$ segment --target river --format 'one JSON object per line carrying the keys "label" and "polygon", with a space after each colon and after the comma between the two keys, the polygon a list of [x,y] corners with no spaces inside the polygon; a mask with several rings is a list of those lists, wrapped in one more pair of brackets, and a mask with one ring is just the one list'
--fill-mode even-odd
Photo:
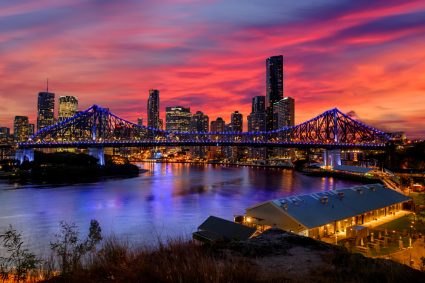
{"label": "river", "polygon": [[46,254],[49,249],[49,243],[59,230],[59,221],[75,222],[83,233],[87,233],[90,220],[95,219],[99,221],[104,235],[114,235],[133,244],[143,244],[154,245],[160,240],[177,237],[188,238],[209,215],[213,215],[232,220],[234,215],[243,214],[245,209],[259,202],[279,197],[347,187],[359,184],[353,181],[341,180],[330,177],[311,177],[292,170],[272,168],[232,167],[224,167],[216,165],[167,164],[155,163],[141,163],[140,166],[148,171],[135,178],[125,179],[112,179],[91,183],[55,186],[25,185],[9,184],[5,180],[0,181],[0,232],[10,224],[23,234],[27,246],[39,254]]}

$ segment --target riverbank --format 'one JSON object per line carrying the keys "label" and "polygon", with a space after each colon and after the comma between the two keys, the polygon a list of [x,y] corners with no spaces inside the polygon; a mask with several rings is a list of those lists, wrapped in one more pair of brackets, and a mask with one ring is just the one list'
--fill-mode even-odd
{"label": "riverbank", "polygon": [[82,166],[68,165],[46,166],[35,166],[28,170],[22,169],[18,169],[7,173],[3,173],[0,178],[8,180],[10,182],[24,184],[32,183],[33,184],[60,184],[65,183],[67,184],[89,182],[94,182],[107,179],[124,178],[131,178],[136,177],[141,173],[149,171],[145,169],[139,169],[136,165],[128,164],[119,165],[111,164],[103,166],[96,165]]}
{"label": "riverbank", "polygon": [[54,276],[43,282],[199,282],[411,282],[422,282],[425,274],[409,267],[389,260],[368,258],[358,254],[348,253],[346,249],[275,229],[271,229],[261,235],[245,241],[236,241],[225,243],[216,243],[212,245],[201,245],[197,242],[176,240],[161,244],[156,248],[150,249],[145,247],[131,248],[127,244],[115,239],[106,240],[94,255],[85,263],[66,276]]}
{"label": "riverbank", "polygon": [[101,180],[112,178],[127,178],[136,177],[141,173],[148,171],[129,163],[128,160],[122,159],[115,163],[111,156],[105,156],[106,165],[99,165],[97,159],[91,156],[86,154],[66,152],[46,153],[38,151],[34,151],[34,161],[26,161],[21,164],[14,164],[10,166],[0,174],[0,179],[6,179],[10,182],[24,184],[66,184],[90,182],[95,182]]}
{"label": "riverbank", "polygon": [[325,177],[333,177],[344,180],[356,181],[367,184],[378,183],[382,183],[381,179],[377,178],[363,176],[361,175],[348,173],[340,172],[325,170],[317,169],[313,169],[315,170],[301,170],[301,172],[308,176]]}

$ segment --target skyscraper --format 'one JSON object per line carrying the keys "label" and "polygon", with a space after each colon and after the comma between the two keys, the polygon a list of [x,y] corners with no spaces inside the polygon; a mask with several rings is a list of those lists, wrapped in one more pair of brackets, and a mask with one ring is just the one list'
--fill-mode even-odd
{"label": "skyscraper", "polygon": [[26,116],[15,116],[14,123],[14,137],[15,141],[20,142],[25,141],[28,139],[29,135],[29,124],[28,117]]}
{"label": "skyscraper", "polygon": [[231,130],[235,132],[242,132],[243,130],[243,118],[242,114],[237,111],[236,111],[231,114]]}
{"label": "skyscraper", "polygon": [[277,124],[273,127],[277,128],[281,128],[283,127],[294,126],[295,124],[295,102],[293,98],[289,97],[285,97],[279,101],[274,103],[274,107],[273,105],[275,115],[277,118]]}
{"label": "skyscraper", "polygon": [[59,97],[58,118],[59,122],[71,117],[72,117],[77,114],[78,108],[78,101],[76,97],[72,96],[61,96]]}
{"label": "skyscraper", "polygon": [[179,106],[174,106],[176,107],[166,107],[166,129],[167,131],[178,132],[189,132],[190,128],[191,117],[190,108],[187,108]]}
{"label": "skyscraper", "polygon": [[159,121],[160,123],[159,113],[160,105],[159,94],[159,90],[158,90],[153,89],[149,90],[149,96],[147,104],[147,115],[148,119],[147,126],[153,128],[159,129],[160,128]]}
{"label": "skyscraper", "polygon": [[254,96],[252,100],[252,113],[263,112],[265,112],[265,96]]}
{"label": "skyscraper", "polygon": [[267,121],[266,126],[267,130],[273,130],[276,123],[276,118],[274,114],[273,107],[273,103],[277,102],[283,98],[284,94],[284,87],[283,64],[283,55],[273,56],[266,59],[266,96],[265,101],[267,116]]}
{"label": "skyscraper", "polygon": [[252,111],[248,117],[247,116],[248,122],[248,131],[250,132],[261,131],[265,131],[266,129],[266,121],[265,100],[265,96],[255,96],[252,100]]}
{"label": "skyscraper", "polygon": [[209,117],[202,112],[201,111],[197,111],[196,113],[192,115],[190,126],[190,131],[199,132],[208,132],[209,128]]}
{"label": "skyscraper", "polygon": [[284,95],[284,88],[283,65],[283,55],[273,56],[266,59],[266,107],[270,107],[276,102],[282,99]]}
{"label": "skyscraper", "polygon": [[54,123],[54,110],[55,94],[47,91],[45,92],[39,92],[38,95],[38,101],[37,122],[37,130],[39,130],[47,126],[53,125]]}
{"label": "skyscraper", "polygon": [[220,117],[219,116],[216,120],[212,121],[211,120],[211,124],[210,128],[211,132],[224,132],[225,128],[225,121]]}
{"label": "skyscraper", "polygon": [[10,128],[6,127],[0,127],[0,142],[7,142],[9,140],[10,134]]}

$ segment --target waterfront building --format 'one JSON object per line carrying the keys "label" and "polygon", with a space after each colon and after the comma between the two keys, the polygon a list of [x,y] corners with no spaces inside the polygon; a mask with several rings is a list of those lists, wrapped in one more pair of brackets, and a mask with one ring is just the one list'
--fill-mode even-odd
{"label": "waterfront building", "polygon": [[273,108],[274,114],[276,118],[274,129],[279,129],[283,127],[295,126],[295,102],[293,98],[289,97],[284,97],[284,98],[273,104]]}
{"label": "waterfront building", "polygon": [[0,142],[4,143],[7,142],[8,142],[10,135],[10,128],[6,127],[0,127]]}
{"label": "waterfront building", "polygon": [[[224,120],[220,117],[219,117],[215,120],[211,121],[210,126],[210,131],[213,132],[225,132],[226,128],[226,124]],[[221,159],[223,156],[224,151],[224,147],[218,146],[211,146],[208,153],[210,159]],[[212,136],[213,139],[219,137],[217,136]]]}
{"label": "waterfront building", "polygon": [[39,92],[38,94],[37,115],[37,130],[39,130],[47,126],[53,125],[55,121],[54,118],[54,112],[55,94],[47,91],[45,92]]}
{"label": "waterfront building", "polygon": [[161,129],[160,124],[159,112],[160,106],[159,90],[158,90],[153,89],[149,90],[149,96],[147,104],[147,118],[148,116],[147,126],[153,128],[157,129]]}
{"label": "waterfront building", "polygon": [[76,97],[72,96],[61,96],[59,97],[58,116],[58,121],[60,122],[64,120],[72,117],[77,114],[78,108],[78,100]]}
{"label": "waterfront building", "polygon": [[236,111],[231,114],[231,131],[236,132],[242,132],[243,130],[243,115],[237,111]]}
{"label": "waterfront building", "polygon": [[29,121],[27,116],[15,116],[14,123],[14,140],[18,142],[22,142],[28,140],[29,134]]}
{"label": "waterfront building", "polygon": [[346,236],[350,235],[353,228],[360,225],[367,225],[375,220],[380,220],[391,219],[391,217],[386,217],[397,213],[404,208],[402,204],[412,199],[394,190],[385,187],[381,184],[370,184],[344,189],[318,192],[304,195],[293,196],[267,201],[253,206],[246,210],[245,222],[256,225],[262,229],[270,227],[275,227],[309,237],[316,238],[329,237],[339,233],[345,233],[340,236]]}
{"label": "waterfront building", "polygon": [[192,115],[190,125],[190,131],[197,132],[208,132],[209,130],[209,117],[202,112],[201,111],[197,111],[196,113]]}
{"label": "waterfront building", "polygon": [[173,107],[166,107],[166,129],[167,131],[178,132],[189,132],[190,130],[191,116],[190,108],[187,108],[179,106],[175,106]]}
{"label": "waterfront building", "polygon": [[[208,132],[209,130],[209,117],[202,112],[201,111],[197,111],[196,113],[192,115],[190,125],[190,131],[199,133],[204,132]],[[203,146],[192,146],[194,147],[190,147],[190,151],[192,158],[201,158],[203,159],[207,157],[207,147]]]}
{"label": "waterfront building", "polygon": [[[266,129],[266,117],[265,100],[265,96],[255,96],[252,100],[252,110],[250,114],[247,118],[248,126],[248,132],[252,132],[265,131]],[[249,156],[254,159],[258,159],[263,160],[266,158],[266,148],[249,148]]]}
{"label": "waterfront building", "polygon": [[284,96],[284,86],[283,63],[283,55],[273,56],[266,59],[266,94],[265,103],[267,115],[267,122],[266,124],[267,130],[273,130],[276,118],[274,117],[273,104],[281,100]]}
{"label": "waterfront building", "polygon": [[224,120],[220,117],[219,116],[216,120],[212,121],[210,126],[211,132],[224,132],[225,130],[225,125],[226,125]]}
{"label": "waterfront building", "polygon": [[256,229],[214,216],[209,216],[198,228],[198,230],[192,234],[193,239],[206,243],[213,243],[219,241],[242,240],[246,240],[255,235]]}
{"label": "waterfront building", "polygon": [[248,125],[248,131],[250,132],[265,131],[266,129],[266,113],[264,112],[262,113],[252,113],[247,117]]}

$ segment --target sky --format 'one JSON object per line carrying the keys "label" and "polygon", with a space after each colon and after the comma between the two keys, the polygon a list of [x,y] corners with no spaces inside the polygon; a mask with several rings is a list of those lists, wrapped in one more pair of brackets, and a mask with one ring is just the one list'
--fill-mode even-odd
{"label": "sky", "polygon": [[245,121],[250,111],[252,96],[265,95],[265,59],[274,55],[284,55],[284,96],[294,97],[296,105],[296,124],[334,107],[346,112],[354,111],[359,119],[385,131],[405,131],[410,138],[425,138],[425,1],[392,0],[319,0],[137,0],[1,0],[0,5],[0,125],[11,127],[15,115],[28,115],[31,123],[35,123],[37,92],[45,90],[46,78],[49,78],[49,89],[58,96],[71,95],[78,97],[80,111],[96,104],[109,108],[114,114],[135,122],[142,116],[146,122],[146,107],[149,89],[160,89],[161,118],[165,117],[165,107],[178,105],[191,108],[192,113],[200,110],[210,116],[210,120],[220,116],[229,123],[231,113],[236,110],[243,112]]}

